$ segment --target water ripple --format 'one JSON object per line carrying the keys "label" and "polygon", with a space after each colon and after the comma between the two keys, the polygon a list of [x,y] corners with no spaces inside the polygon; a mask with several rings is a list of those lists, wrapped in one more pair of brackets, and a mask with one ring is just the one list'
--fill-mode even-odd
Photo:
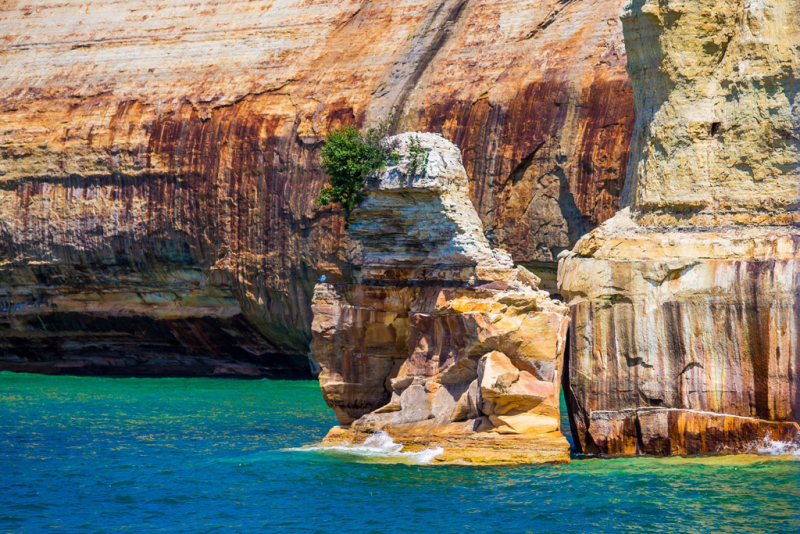
{"label": "water ripple", "polygon": [[330,448],[313,447],[336,422],[322,400],[317,383],[191,379],[106,379],[0,374],[0,532],[38,533],[52,531],[87,534],[117,532],[196,533],[200,532],[289,533],[390,532],[394,533],[581,532],[800,532],[800,457],[793,445],[765,441],[755,445],[752,455],[730,457],[582,459],[561,466],[471,467],[423,465],[431,458],[410,453],[380,436],[360,447]]}

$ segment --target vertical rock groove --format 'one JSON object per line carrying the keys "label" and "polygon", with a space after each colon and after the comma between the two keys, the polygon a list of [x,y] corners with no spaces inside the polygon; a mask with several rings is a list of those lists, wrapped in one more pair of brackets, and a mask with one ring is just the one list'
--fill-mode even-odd
{"label": "vertical rock groove", "polygon": [[[397,96],[390,109],[391,119],[389,127],[391,133],[398,133],[405,114],[405,106],[410,94],[418,84],[423,74],[430,66],[435,56],[444,49],[455,25],[459,22],[460,17],[467,7],[470,0],[459,0],[455,1],[439,0],[439,2],[430,8],[432,13],[424,24],[424,29],[415,28],[421,35],[418,41],[413,44],[409,52],[400,63],[410,63],[411,72],[405,81],[397,85],[401,87]],[[448,3],[453,5],[448,7]]]}

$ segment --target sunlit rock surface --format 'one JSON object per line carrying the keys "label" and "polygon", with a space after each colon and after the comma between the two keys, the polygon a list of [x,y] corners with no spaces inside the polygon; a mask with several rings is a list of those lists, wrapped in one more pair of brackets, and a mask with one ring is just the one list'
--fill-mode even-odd
{"label": "sunlit rock surface", "polygon": [[407,146],[412,133],[396,137],[402,160],[368,180],[364,202],[354,211],[350,230],[360,245],[354,260],[357,281],[318,284],[314,291],[313,356],[321,368],[320,382],[325,400],[344,426],[333,429],[326,439],[328,444],[357,443],[379,429],[411,449],[443,447],[439,462],[505,463],[569,461],[569,445],[559,429],[559,392],[567,325],[567,308],[538,289],[539,279],[522,267],[515,268],[505,252],[490,247],[468,195],[468,182],[457,147],[435,134],[418,134],[427,155],[427,171],[416,175],[408,172]]}
{"label": "sunlit rock surface", "polygon": [[624,209],[565,254],[559,266],[560,287],[570,304],[572,321],[569,355],[568,398],[574,412],[573,427],[583,451],[611,454],[689,454],[745,451],[767,436],[774,440],[800,440],[800,212],[800,116],[797,105],[800,57],[800,6],[789,0],[699,0],[688,2],[630,1],[622,20],[636,99],[637,118]]}
{"label": "sunlit rock surface", "polygon": [[462,149],[469,180],[468,193],[492,241],[532,268],[546,266],[583,233],[617,211],[633,122],[633,109],[618,15],[623,0],[379,0],[303,1],[69,0],[58,2],[21,0],[0,5],[0,312],[0,369],[79,373],[309,375],[310,303],[315,281],[322,271],[346,276],[348,243],[337,207],[319,208],[313,202],[326,179],[319,167],[319,152],[328,128],[348,123],[373,124],[390,116],[394,132],[413,129],[440,132]]}

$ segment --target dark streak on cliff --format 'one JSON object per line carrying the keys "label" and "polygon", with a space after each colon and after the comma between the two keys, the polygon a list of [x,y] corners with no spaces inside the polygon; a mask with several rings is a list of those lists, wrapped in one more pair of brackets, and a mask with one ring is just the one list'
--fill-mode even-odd
{"label": "dark streak on cliff", "polygon": [[[457,0],[449,9],[442,23],[435,28],[428,27],[422,30],[426,33],[433,32],[433,36],[424,45],[422,51],[412,50],[406,57],[412,55],[419,55],[415,60],[416,64],[412,72],[403,85],[398,97],[391,108],[392,115],[389,130],[390,134],[400,133],[399,129],[404,117],[404,109],[410,94],[417,85],[437,54],[444,48],[451,33],[453,26],[458,23],[460,17],[470,0]],[[438,17],[440,11],[445,8],[447,2],[440,0],[433,10],[428,20],[429,24],[433,23]]]}

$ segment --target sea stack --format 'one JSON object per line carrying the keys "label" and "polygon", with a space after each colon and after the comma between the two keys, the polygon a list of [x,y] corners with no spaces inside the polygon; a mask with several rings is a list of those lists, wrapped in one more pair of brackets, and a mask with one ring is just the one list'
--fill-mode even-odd
{"label": "sea stack", "polygon": [[694,0],[685,2],[630,0],[622,18],[630,73],[635,93],[636,122],[621,212],[578,242],[572,252],[562,253],[559,269],[559,288],[570,305],[572,322],[568,358],[568,395],[577,444],[585,453],[665,455],[745,451],[767,437],[775,440],[798,439],[800,415],[800,130],[799,76],[800,60],[800,6],[795,0]]}
{"label": "sea stack", "polygon": [[[410,450],[441,447],[437,462],[504,463],[569,462],[569,444],[559,430],[559,393],[567,326],[567,307],[538,289],[539,279],[521,267],[515,268],[509,255],[488,245],[480,219],[469,198],[469,184],[458,147],[436,134],[404,134],[387,139],[401,155],[400,161],[371,176],[364,190],[365,199],[352,215],[349,232],[354,241],[353,280],[316,284],[313,303],[312,354],[322,368],[320,379],[323,395],[342,425],[330,431],[326,443],[357,443],[381,429]],[[425,151],[425,165],[415,170],[408,153],[412,139]]]}

